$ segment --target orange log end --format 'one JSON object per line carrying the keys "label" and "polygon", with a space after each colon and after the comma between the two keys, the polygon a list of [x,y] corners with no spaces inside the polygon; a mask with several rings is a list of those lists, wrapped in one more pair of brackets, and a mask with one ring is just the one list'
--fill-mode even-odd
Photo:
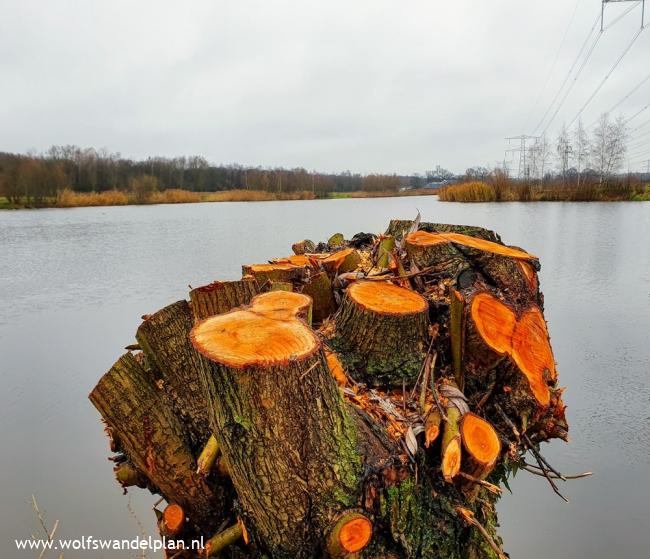
{"label": "orange log end", "polygon": [[329,349],[325,349],[325,353],[328,366],[331,373],[334,378],[339,386],[343,387],[348,384],[348,380],[341,362],[337,354]]}
{"label": "orange log end", "polygon": [[348,289],[348,296],[361,307],[380,314],[403,315],[414,314],[425,312],[428,308],[428,303],[422,296],[412,290],[396,286],[388,282],[362,281],[352,284]]}
{"label": "orange log end", "polygon": [[546,376],[554,381],[556,377],[556,370],[545,321],[540,309],[533,305],[518,318],[512,309],[493,296],[487,293],[480,293],[473,298],[471,309],[471,316],[482,338],[488,346],[501,355],[508,354],[528,380],[532,393],[539,404],[546,407],[549,403],[550,397]]}
{"label": "orange log end", "polygon": [[512,345],[512,338],[516,322],[516,315],[512,310],[498,299],[488,293],[479,293],[473,298],[471,306],[471,317],[479,332],[483,340],[498,354],[503,355],[510,352]]}
{"label": "orange log end", "polygon": [[311,297],[300,293],[278,290],[280,291],[272,291],[258,295],[251,300],[251,310],[268,317],[283,320],[288,320],[295,317],[308,310],[312,303]]}
{"label": "orange log end", "polygon": [[406,242],[414,246],[431,246],[445,242],[451,242],[459,245],[484,251],[490,253],[517,259],[528,260],[537,260],[537,257],[524,251],[475,237],[470,236],[457,233],[430,233],[423,231],[418,231],[406,236]]}
{"label": "orange log end", "polygon": [[[344,263],[348,258],[352,258],[357,251],[352,248],[348,248],[333,253],[328,256],[321,261],[325,269],[334,271],[338,271]],[[345,269],[340,271],[351,271],[347,269]],[[358,262],[358,257],[356,261],[352,261],[353,263]]]}
{"label": "orange log end", "polygon": [[268,366],[285,364],[292,360],[302,360],[314,354],[320,347],[320,343],[311,329],[302,321],[297,319],[297,315],[307,305],[311,304],[311,299],[303,294],[281,291],[273,291],[258,296],[253,299],[250,306],[206,319],[195,326],[190,333],[190,338],[195,348],[210,360],[234,368],[242,368],[250,366]]}
{"label": "orange log end", "polygon": [[368,518],[360,514],[353,517],[353,518],[342,525],[339,532],[339,543],[344,550],[349,553],[357,553],[367,546],[372,536],[372,524]]}
{"label": "orange log end", "polygon": [[528,378],[533,392],[539,403],[546,406],[550,400],[550,392],[545,377],[545,373],[554,381],[557,375],[545,320],[539,308],[532,307],[522,314],[515,328],[513,336],[513,344],[512,357],[517,365]]}
{"label": "orange log end", "polygon": [[443,453],[441,469],[445,481],[452,482],[453,478],[459,473],[461,464],[461,446],[459,438],[457,437],[449,442]]}
{"label": "orange log end", "polygon": [[185,515],[184,511],[180,505],[171,503],[166,507],[163,513],[163,520],[166,532],[170,535],[177,535],[182,531],[185,521]]}
{"label": "orange log end", "polygon": [[501,451],[501,444],[497,434],[492,425],[480,417],[470,412],[465,414],[461,420],[460,426],[462,442],[468,454],[478,463],[486,467],[491,467],[496,461]]}

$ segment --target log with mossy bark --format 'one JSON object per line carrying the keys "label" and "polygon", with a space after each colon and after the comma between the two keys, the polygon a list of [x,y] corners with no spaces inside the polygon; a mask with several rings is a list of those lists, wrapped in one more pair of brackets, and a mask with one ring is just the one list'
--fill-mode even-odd
{"label": "log with mossy bark", "polygon": [[[269,259],[267,264],[243,265],[243,278],[192,289],[189,303],[181,301],[146,317],[136,336],[139,343],[102,378],[90,396],[112,435],[111,449],[118,453],[115,474],[123,488],[145,487],[168,501],[164,511],[158,513],[161,534],[188,540],[203,535],[206,546],[200,555],[243,558],[326,557],[489,559],[505,556],[496,529],[499,486],[529,451],[539,458],[539,443],[552,438],[567,438],[567,424],[539,288],[539,259],[522,249],[504,245],[497,234],[479,227],[424,223],[393,220],[384,235],[357,234],[349,242],[337,233],[324,242],[299,241],[291,247],[296,255]],[[540,472],[550,468],[540,457]]]}

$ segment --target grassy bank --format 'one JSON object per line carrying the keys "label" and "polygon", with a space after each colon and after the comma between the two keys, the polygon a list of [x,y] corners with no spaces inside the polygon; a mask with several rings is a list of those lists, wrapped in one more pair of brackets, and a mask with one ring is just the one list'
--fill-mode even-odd
{"label": "grassy bank", "polygon": [[[127,191],[115,190],[85,193],[75,192],[69,189],[64,189],[58,193],[56,197],[46,197],[35,200],[31,199],[10,200],[0,196],[0,209],[57,208],[162,204],[168,204],[210,202],[250,202],[300,200],[312,200],[316,198],[313,192],[305,191],[286,193],[279,193],[257,190],[245,190],[241,189],[212,192],[195,192],[179,189],[170,189],[149,194],[145,196],[135,194]],[[326,198],[369,198],[429,195],[438,193],[429,189],[415,189],[404,191],[386,191],[366,192],[362,191],[348,192],[332,192],[327,194]]]}
{"label": "grassy bank", "polygon": [[627,177],[620,179],[602,182],[595,179],[584,179],[580,181],[563,182],[559,180],[542,184],[534,184],[521,181],[515,181],[498,177],[485,182],[473,181],[447,186],[441,189],[439,195],[441,201],[452,202],[546,201],[650,201],[650,185],[644,184]]}

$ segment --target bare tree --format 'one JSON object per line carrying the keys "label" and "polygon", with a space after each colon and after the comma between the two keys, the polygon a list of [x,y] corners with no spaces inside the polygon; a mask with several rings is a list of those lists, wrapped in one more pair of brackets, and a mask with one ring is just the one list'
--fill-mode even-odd
{"label": "bare tree", "polygon": [[556,149],[557,157],[559,165],[559,169],[563,179],[563,183],[566,184],[566,178],[569,166],[570,155],[571,155],[573,149],[571,143],[571,139],[565,124],[557,138]]}
{"label": "bare tree", "polygon": [[621,115],[613,123],[606,112],[600,118],[596,127],[593,133],[593,138],[591,146],[591,152],[592,164],[594,168],[599,174],[601,183],[607,178],[620,169],[623,163],[627,147],[626,142],[628,134],[627,125],[625,120]]}
{"label": "bare tree", "polygon": [[528,155],[529,157],[527,167],[525,170],[526,177],[531,177],[539,180],[543,183],[545,175],[548,169],[551,154],[550,151],[550,146],[546,135],[543,135],[535,141],[529,150]]}
{"label": "bare tree", "polygon": [[575,147],[572,153],[574,162],[578,176],[578,189],[580,186],[582,173],[587,165],[591,149],[590,141],[581,119],[580,118],[574,132],[574,145]]}

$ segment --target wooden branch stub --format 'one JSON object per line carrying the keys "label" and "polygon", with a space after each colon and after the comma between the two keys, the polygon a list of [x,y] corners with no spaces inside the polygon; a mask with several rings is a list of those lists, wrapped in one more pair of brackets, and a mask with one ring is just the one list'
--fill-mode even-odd
{"label": "wooden branch stub", "polygon": [[340,557],[344,557],[350,554],[358,553],[368,545],[372,537],[373,531],[372,523],[368,517],[356,511],[346,511],[337,518],[327,537],[327,548],[329,556],[335,558]]}

